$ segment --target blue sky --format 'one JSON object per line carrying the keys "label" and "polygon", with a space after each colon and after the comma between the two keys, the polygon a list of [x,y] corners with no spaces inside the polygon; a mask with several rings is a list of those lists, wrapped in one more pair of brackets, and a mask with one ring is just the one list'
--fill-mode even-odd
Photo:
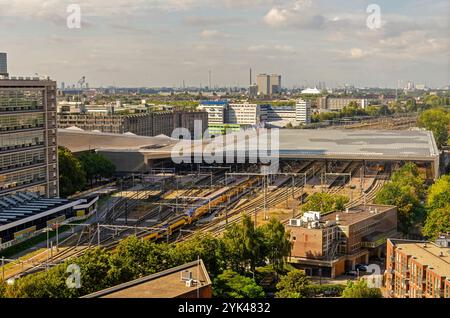
{"label": "blue sky", "polygon": [[[250,66],[257,73],[281,73],[284,86],[313,85],[318,81],[324,81],[330,86],[349,84],[395,87],[399,80],[441,86],[450,84],[450,30],[449,26],[450,4],[448,0],[370,0],[180,0],[0,0],[0,51],[8,52],[10,73],[17,75],[46,74],[60,82],[75,83],[83,74],[92,86],[182,86],[183,79],[188,86],[207,85],[208,70],[212,70],[214,85],[247,85]],[[66,24],[67,6],[70,2],[80,4],[82,25],[81,29],[69,29]],[[381,12],[381,28],[372,30],[367,27],[367,6],[373,3],[379,5]]]}

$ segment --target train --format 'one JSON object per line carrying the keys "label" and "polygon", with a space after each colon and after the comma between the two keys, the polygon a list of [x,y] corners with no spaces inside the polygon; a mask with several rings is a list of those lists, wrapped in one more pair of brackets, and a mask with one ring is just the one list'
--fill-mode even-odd
{"label": "train", "polygon": [[254,177],[243,181],[234,186],[227,186],[211,194],[200,201],[197,206],[191,207],[183,214],[171,219],[166,222],[158,229],[145,236],[144,235],[144,240],[149,240],[154,241],[166,237],[186,225],[189,225],[195,222],[208,213],[214,208],[219,206],[224,203],[236,198],[247,189],[252,187],[260,182],[261,182],[261,177]]}

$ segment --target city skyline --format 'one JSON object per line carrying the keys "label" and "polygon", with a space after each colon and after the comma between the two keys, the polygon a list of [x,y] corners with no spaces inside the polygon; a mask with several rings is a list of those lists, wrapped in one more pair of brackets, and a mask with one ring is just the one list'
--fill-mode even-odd
{"label": "city skyline", "polygon": [[75,83],[85,75],[91,87],[107,86],[140,87],[174,87],[208,85],[210,69],[212,73],[212,86],[248,86],[249,67],[253,69],[253,82],[257,73],[277,73],[282,75],[284,87],[312,86],[321,81],[332,87],[345,84],[353,84],[360,87],[396,87],[399,80],[403,80],[403,86],[409,80],[432,87],[443,87],[450,83],[448,20],[449,7],[446,1],[415,0],[411,1],[377,1],[381,14],[381,28],[370,29],[366,22],[371,13],[366,11],[372,1],[361,0],[343,4],[336,1],[280,0],[234,1],[189,0],[137,1],[125,0],[88,2],[84,0],[77,2],[81,9],[81,29],[69,29],[66,24],[68,2],[55,0],[0,1],[0,36],[4,39],[0,51],[8,53],[8,69],[11,76],[47,75],[61,83]]}

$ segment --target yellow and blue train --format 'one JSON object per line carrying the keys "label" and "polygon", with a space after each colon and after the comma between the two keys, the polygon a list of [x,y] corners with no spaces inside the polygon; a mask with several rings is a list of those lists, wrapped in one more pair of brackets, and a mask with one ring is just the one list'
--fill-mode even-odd
{"label": "yellow and blue train", "polygon": [[254,177],[241,182],[234,186],[227,186],[211,194],[200,201],[198,205],[190,208],[183,214],[168,221],[162,225],[160,229],[156,230],[143,238],[146,240],[156,240],[170,235],[175,231],[186,225],[192,224],[208,213],[214,208],[219,206],[222,204],[234,199],[244,192],[248,189],[261,182],[261,177]]}

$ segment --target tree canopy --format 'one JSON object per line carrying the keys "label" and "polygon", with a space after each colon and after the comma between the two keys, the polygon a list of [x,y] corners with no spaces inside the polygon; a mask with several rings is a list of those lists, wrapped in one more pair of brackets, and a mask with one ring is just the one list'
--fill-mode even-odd
{"label": "tree canopy", "polygon": [[85,172],[81,163],[68,149],[63,147],[58,147],[58,154],[60,190],[60,196],[68,196],[80,191],[85,187],[86,181]]}
{"label": "tree canopy", "polygon": [[85,153],[80,156],[80,161],[86,173],[86,176],[92,185],[96,181],[101,178],[108,178],[112,177],[115,172],[115,167],[113,163],[107,158],[103,155],[98,153],[92,152],[88,152],[90,153]]}
{"label": "tree canopy", "polygon": [[404,233],[409,233],[411,228],[420,222],[424,216],[424,209],[421,202],[424,197],[424,180],[420,175],[419,170],[415,164],[408,163],[392,175],[391,179],[377,194],[374,202],[378,204],[393,205],[398,207],[398,220],[400,230]]}
{"label": "tree canopy", "polygon": [[382,296],[380,289],[376,288],[369,288],[367,284],[367,280],[361,279],[355,282],[351,281],[347,281],[347,285],[343,292],[342,297],[345,298],[381,298]]}
{"label": "tree canopy", "polygon": [[225,270],[223,273],[217,276],[213,283],[213,294],[215,297],[228,298],[261,298],[265,296],[263,288],[258,285],[257,284],[254,279],[240,275],[232,270]]}
{"label": "tree canopy", "polygon": [[450,123],[450,115],[445,109],[441,108],[432,108],[421,113],[419,117],[418,122],[419,126],[427,129],[428,130],[432,131],[436,141],[438,148],[446,145],[449,138],[448,131],[448,127]]}
{"label": "tree canopy", "polygon": [[349,202],[349,198],[345,196],[341,195],[332,194],[324,192],[318,192],[313,194],[308,197],[308,201],[302,206],[302,211],[315,211],[325,213],[336,211],[341,211],[345,209],[345,204]]}
{"label": "tree canopy", "polygon": [[276,297],[279,298],[302,298],[306,297],[306,292],[307,288],[310,284],[310,283],[304,271],[300,270],[293,270],[289,272],[288,271],[287,275],[281,277],[280,281],[277,285],[277,290]]}

